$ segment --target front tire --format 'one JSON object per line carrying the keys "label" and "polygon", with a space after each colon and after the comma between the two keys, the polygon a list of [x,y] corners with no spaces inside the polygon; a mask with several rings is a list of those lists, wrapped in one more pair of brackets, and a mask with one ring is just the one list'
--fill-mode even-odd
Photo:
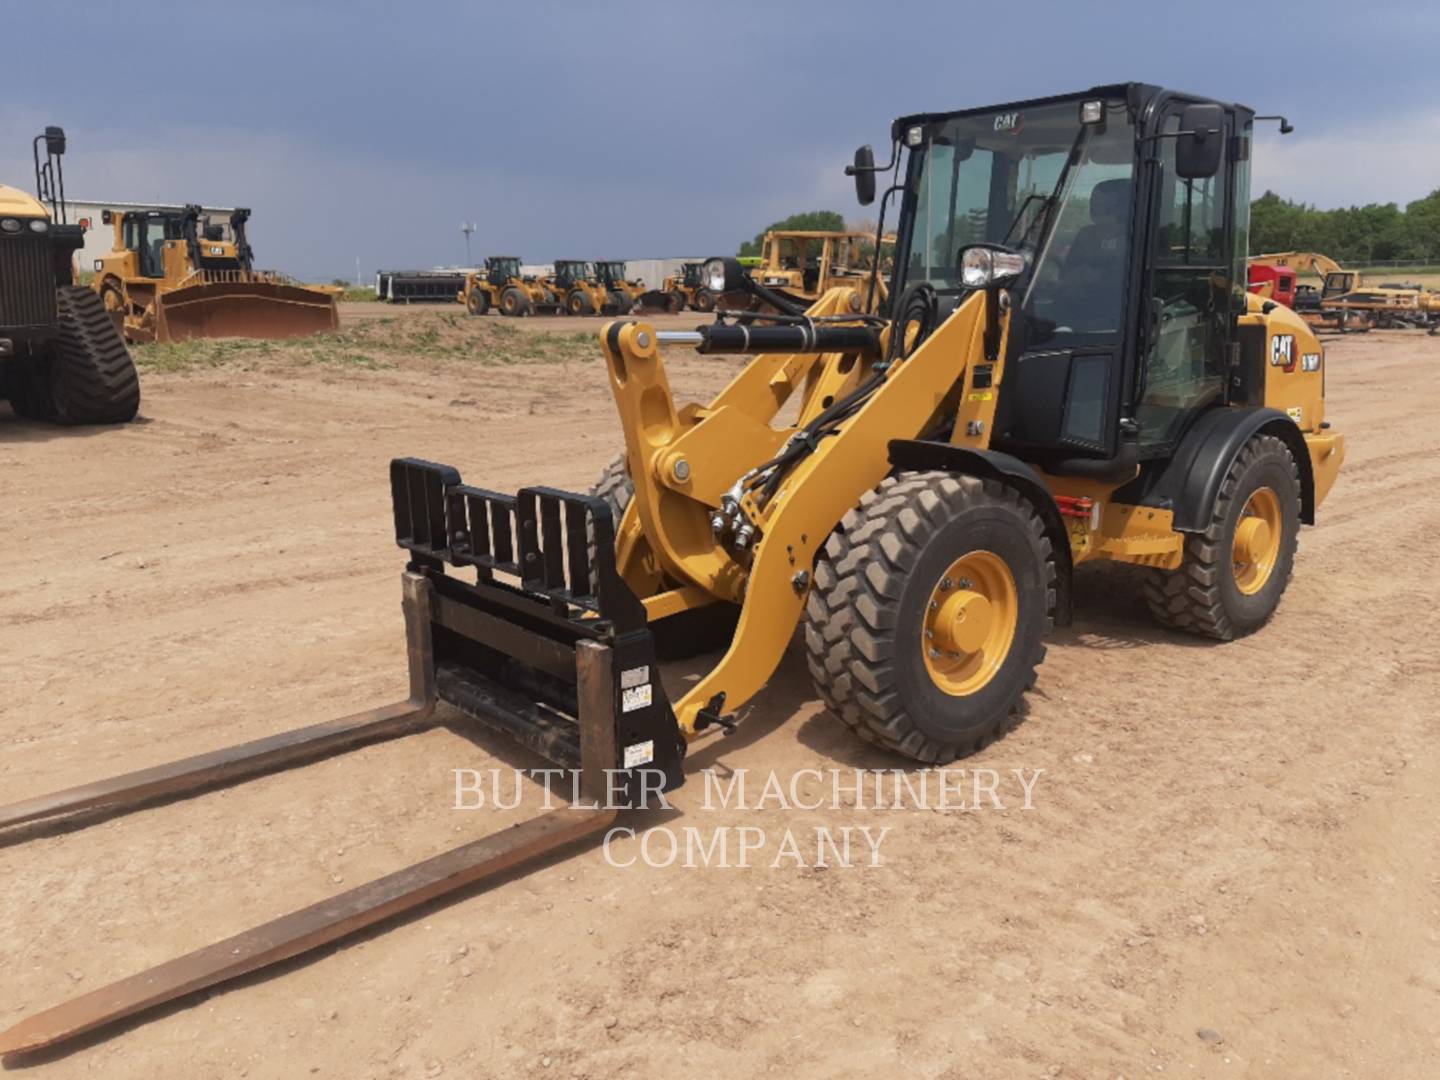
{"label": "front tire", "polygon": [[1177,570],[1148,570],[1144,594],[1152,614],[1161,625],[1222,640],[1232,640],[1258,630],[1273,615],[1291,578],[1300,525],[1300,479],[1295,461],[1284,441],[1272,435],[1255,435],[1241,449],[1221,485],[1206,532],[1186,537],[1182,564]]}
{"label": "front tire", "polygon": [[891,477],[866,494],[827,541],[806,606],[804,632],[807,659],[816,690],[828,709],[865,740],[925,763],[944,763],[980,749],[996,736],[1033,682],[1045,652],[1043,640],[1053,623],[1056,571],[1048,538],[1033,507],[1014,490],[994,481],[930,470]]}
{"label": "front tire", "polygon": [[585,316],[594,314],[594,306],[589,296],[581,290],[575,290],[568,295],[566,301],[566,309],[571,316]]}
{"label": "front tire", "polygon": [[490,307],[490,300],[488,292],[483,289],[476,288],[471,290],[466,296],[466,307],[469,315],[479,317],[487,314]]}
{"label": "front tire", "polygon": [[521,317],[527,314],[530,306],[528,298],[517,288],[512,286],[505,289],[502,293],[499,304],[502,315],[509,317]]}

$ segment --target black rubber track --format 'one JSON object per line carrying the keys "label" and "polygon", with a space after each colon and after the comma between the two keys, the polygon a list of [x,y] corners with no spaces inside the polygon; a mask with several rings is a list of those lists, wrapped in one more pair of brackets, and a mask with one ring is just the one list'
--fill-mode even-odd
{"label": "black rubber track", "polygon": [[[1186,536],[1182,566],[1172,571],[1153,569],[1145,570],[1144,596],[1154,618],[1164,626],[1223,640],[1232,640],[1262,627],[1274,611],[1291,577],[1298,540],[1301,484],[1296,464],[1287,446],[1277,437],[1259,434],[1248,441],[1227,471],[1205,532]],[[1244,597],[1235,586],[1232,559],[1235,519],[1262,479],[1270,483],[1282,501],[1285,533],[1272,575],[1263,589],[1253,597]]]}
{"label": "black rubber track", "polygon": [[[925,763],[944,763],[979,750],[1002,732],[1006,722],[1036,678],[1035,672],[1045,655],[1043,640],[1054,624],[1056,570],[1049,542],[1035,509],[1014,490],[994,481],[930,470],[889,477],[862,498],[827,541],[806,606],[803,631],[807,660],[817,693],[829,710],[867,741]],[[912,714],[922,692],[902,687],[907,665],[906,641],[913,637],[918,651],[919,627],[897,617],[911,571],[937,533],[962,515],[981,509],[1008,516],[1030,535],[1030,549],[1040,566],[1034,589],[1043,605],[1029,631],[1018,626],[1008,672],[997,673],[990,705],[983,716],[952,739],[935,738],[935,724]]]}
{"label": "black rubber track", "polygon": [[56,290],[60,333],[50,373],[54,420],[62,423],[79,424],[123,423],[134,419],[141,401],[138,374],[121,334],[117,331],[100,295],[88,286],[69,286]]}

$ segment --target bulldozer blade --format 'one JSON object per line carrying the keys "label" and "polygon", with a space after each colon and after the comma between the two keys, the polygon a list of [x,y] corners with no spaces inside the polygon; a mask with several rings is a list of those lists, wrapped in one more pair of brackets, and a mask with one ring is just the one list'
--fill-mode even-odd
{"label": "bulldozer blade", "polygon": [[156,304],[155,339],[160,342],[225,337],[280,339],[321,333],[338,329],[338,312],[334,296],[302,286],[258,281],[211,282],[186,286],[159,295]]}
{"label": "bulldozer blade", "polygon": [[0,829],[90,809],[136,805],[156,798],[192,792],[351,748],[362,742],[408,733],[429,719],[434,705],[404,701],[215,751],[5,805],[0,808]]}
{"label": "bulldozer blade", "polygon": [[0,1056],[40,1050],[145,1010],[235,978],[337,940],[441,896],[509,870],[604,830],[619,816],[615,809],[558,809],[470,843],[38,1013],[0,1034]]}

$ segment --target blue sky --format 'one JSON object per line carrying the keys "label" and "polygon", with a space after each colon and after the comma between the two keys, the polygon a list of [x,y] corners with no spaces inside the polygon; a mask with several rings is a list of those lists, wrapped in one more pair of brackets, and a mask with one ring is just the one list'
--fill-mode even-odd
{"label": "blue sky", "polygon": [[6,93],[0,101],[0,178],[30,187],[29,138],[47,122],[69,131],[68,189],[87,198],[250,205],[260,263],[316,278],[416,265],[462,262],[461,220],[476,221],[475,253],[515,253],[534,263],[560,257],[636,257],[727,252],[768,223],[795,210],[829,208],[861,217],[841,170],[857,143],[884,144],[893,115],[981,105],[1134,79],[1167,84],[1289,115],[1295,135],[1263,135],[1256,149],[1256,185],[1327,206],[1416,199],[1440,185],[1440,5],[1386,2],[1285,4],[830,2],[404,4],[367,2],[129,3],[5,0],[8,42],[45,41],[46,46],[7,52]]}

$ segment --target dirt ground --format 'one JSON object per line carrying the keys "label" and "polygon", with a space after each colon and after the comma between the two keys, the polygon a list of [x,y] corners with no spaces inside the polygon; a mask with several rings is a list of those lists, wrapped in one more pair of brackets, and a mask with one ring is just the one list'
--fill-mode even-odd
{"label": "dirt ground", "polygon": [[[673,830],[753,826],[812,845],[816,826],[886,828],[879,866],[771,866],[774,840],[744,868],[614,866],[638,855],[637,840],[592,849],[48,1056],[5,1063],[39,1077],[588,1077],[781,1075],[811,1077],[1433,1077],[1440,1055],[1440,667],[1440,434],[1440,337],[1378,332],[1329,342],[1329,415],[1349,439],[1349,458],[1316,527],[1303,533],[1295,579],[1274,622],[1253,638],[1219,646],[1152,627],[1131,576],[1112,567],[1082,575],[1076,626],[1056,634],[1024,717],[1004,739],[960,767],[997,770],[1003,809],[903,809],[710,809],[698,774],[648,824]],[[512,363],[484,363],[462,349],[408,353],[392,339],[387,351],[263,349],[144,371],[143,421],[115,430],[70,431],[23,423],[0,407],[0,803],[229,744],[402,697],[406,678],[386,468],[393,455],[454,463],[468,480],[505,491],[533,481],[583,489],[618,448],[619,436],[597,351],[583,341]],[[539,765],[449,714],[444,727],[204,796],[0,846],[0,1024],[471,839],[530,812],[454,811],[454,769]],[[821,712],[795,647],[735,737],[692,747],[691,768],[768,771],[899,768]],[[736,365],[675,352],[670,373],[682,398],[714,392]],[[676,691],[704,667],[694,663],[665,671]],[[1022,809],[1015,769],[1034,779],[1032,809]]]}

